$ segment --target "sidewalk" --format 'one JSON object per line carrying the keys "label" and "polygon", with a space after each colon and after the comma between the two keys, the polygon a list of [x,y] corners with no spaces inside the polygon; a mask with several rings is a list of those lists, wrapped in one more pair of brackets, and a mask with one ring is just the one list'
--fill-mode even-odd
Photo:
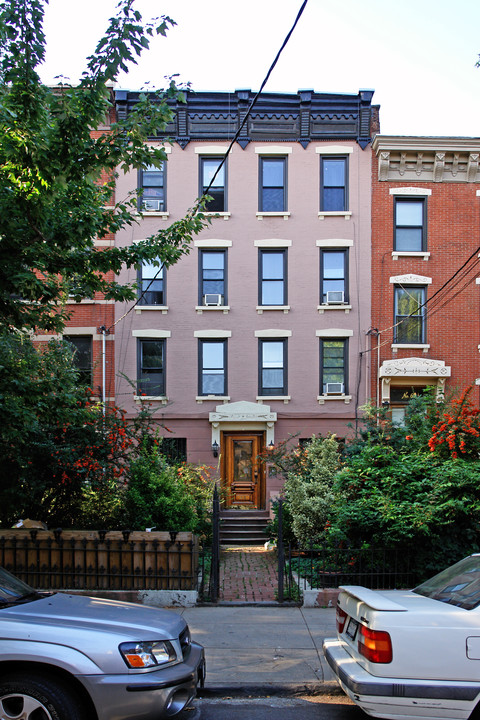
{"label": "sidewalk", "polygon": [[331,608],[300,608],[296,607],[239,605],[233,604],[229,605],[175,609],[177,613],[182,614],[190,627],[193,639],[204,646],[207,660],[207,676],[204,694],[252,695],[318,694],[338,692],[339,688],[326,664],[321,648],[324,637],[335,636],[335,610]]}

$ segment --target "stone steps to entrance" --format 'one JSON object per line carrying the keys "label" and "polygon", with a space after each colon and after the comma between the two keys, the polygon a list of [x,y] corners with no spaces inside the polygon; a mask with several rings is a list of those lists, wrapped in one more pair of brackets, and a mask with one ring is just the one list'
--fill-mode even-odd
{"label": "stone steps to entrance", "polygon": [[220,542],[222,545],[235,546],[257,546],[264,545],[268,538],[265,532],[266,526],[270,520],[268,511],[243,510],[225,510],[220,512]]}

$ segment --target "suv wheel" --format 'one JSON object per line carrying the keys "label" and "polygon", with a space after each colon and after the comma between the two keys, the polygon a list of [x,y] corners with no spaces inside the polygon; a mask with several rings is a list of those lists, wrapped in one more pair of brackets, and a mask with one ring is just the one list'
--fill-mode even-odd
{"label": "suv wheel", "polygon": [[56,683],[39,676],[10,675],[3,677],[0,681],[0,720],[84,720],[84,715],[80,706],[80,701],[72,694]]}

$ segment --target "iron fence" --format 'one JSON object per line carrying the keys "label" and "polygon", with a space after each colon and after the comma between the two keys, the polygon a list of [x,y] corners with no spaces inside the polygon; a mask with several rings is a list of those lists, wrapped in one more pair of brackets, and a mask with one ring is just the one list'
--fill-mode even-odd
{"label": "iron fence", "polygon": [[219,595],[220,551],[220,536],[219,532],[220,524],[220,503],[217,488],[215,487],[213,496],[212,511],[212,534],[211,543],[205,544],[200,555],[199,578],[199,583],[198,587],[199,597],[202,602],[208,602],[217,603]]}
{"label": "iron fence", "polygon": [[127,531],[106,533],[106,531],[90,532],[56,530],[52,532],[33,529],[4,531],[0,538],[0,564],[36,589],[123,590],[195,590],[197,586],[198,564],[198,540],[190,533],[148,533]]}
{"label": "iron fence", "polygon": [[372,589],[394,589],[414,587],[420,580],[410,557],[399,550],[373,547],[365,548],[324,548],[312,547],[305,549],[298,549],[289,544],[285,557],[284,567],[286,594],[291,594],[293,586],[297,585],[300,590],[312,589],[337,588],[342,585],[359,585]]}
{"label": "iron fence", "polygon": [[371,547],[356,548],[311,546],[307,548],[298,548],[291,543],[285,544],[283,540],[283,500],[280,498],[278,506],[278,538],[277,542],[278,558],[278,602],[299,600],[301,592],[310,589],[337,588],[341,585],[360,585],[372,589],[414,588],[423,578],[418,572],[416,559],[402,548],[390,549]]}

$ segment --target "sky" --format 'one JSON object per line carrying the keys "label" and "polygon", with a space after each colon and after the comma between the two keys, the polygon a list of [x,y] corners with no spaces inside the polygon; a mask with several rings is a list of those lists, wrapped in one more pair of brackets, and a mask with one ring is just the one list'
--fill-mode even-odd
{"label": "sky", "polygon": [[[480,137],[480,68],[474,67],[480,53],[480,0],[308,0],[306,8],[264,91],[294,93],[301,89],[312,89],[317,92],[356,93],[361,89],[374,89],[373,103],[380,105],[381,134]],[[136,90],[145,87],[164,87],[168,76],[179,74],[177,81],[190,82],[193,90],[231,92],[238,89],[258,90],[302,4],[302,0],[136,0],[135,4],[145,20],[166,14],[178,23],[165,37],[156,37],[137,65],[119,77],[117,88]],[[85,59],[94,49],[115,10],[117,0],[49,0],[45,15],[44,28],[47,40],[47,54],[39,73],[44,82],[52,84],[60,74],[76,82],[85,66]]]}

